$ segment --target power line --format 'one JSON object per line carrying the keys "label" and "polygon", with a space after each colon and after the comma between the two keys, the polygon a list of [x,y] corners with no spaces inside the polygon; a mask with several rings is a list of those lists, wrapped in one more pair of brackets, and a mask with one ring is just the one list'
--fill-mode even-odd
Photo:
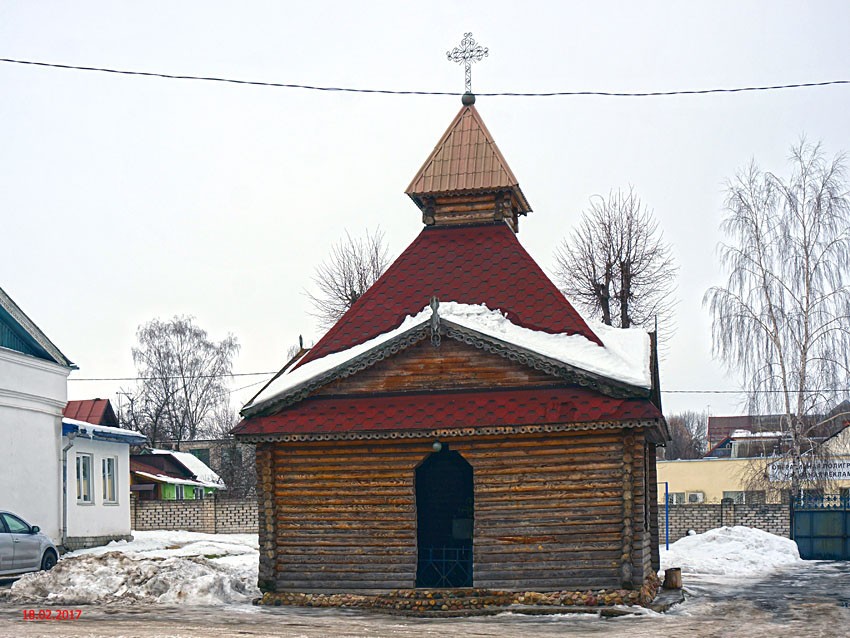
{"label": "power line", "polygon": [[[87,378],[68,378],[69,381],[93,382],[98,381],[141,381],[165,379],[181,379],[186,377],[179,375],[169,376],[143,377],[109,377]],[[195,376],[192,378],[208,378],[243,377],[269,375],[277,374],[277,371],[269,372],[235,373],[200,375]]]}
{"label": "power line", "polygon": [[[669,390],[661,389],[662,394],[777,394],[785,392],[784,390],[762,390],[750,391],[746,390],[680,389]],[[69,378],[68,381],[91,382],[116,381],[142,381],[164,379],[179,379],[184,377],[174,376],[140,377],[107,377],[85,378]],[[279,371],[267,371],[265,372],[235,373],[206,375],[199,375],[195,378],[211,378],[264,376],[275,375]],[[809,389],[804,391],[788,390],[791,394],[800,392],[813,393],[828,393],[841,392],[841,389]],[[236,392],[263,382],[259,381],[231,391]]]}
{"label": "power line", "polygon": [[[375,89],[363,88],[322,86],[249,80],[211,76],[196,76],[84,66],[4,58],[0,58],[0,62],[12,64],[26,65],[61,69],[170,79],[225,83],[233,84],[330,92],[342,92],[368,94],[433,96],[461,96],[461,92],[442,91]],[[571,96],[634,97],[652,97],[769,91],[803,88],[808,88],[850,84],[850,80],[830,80],[830,81],[722,88],[634,92],[592,91],[515,92],[476,92],[476,96],[499,97],[558,97]]]}

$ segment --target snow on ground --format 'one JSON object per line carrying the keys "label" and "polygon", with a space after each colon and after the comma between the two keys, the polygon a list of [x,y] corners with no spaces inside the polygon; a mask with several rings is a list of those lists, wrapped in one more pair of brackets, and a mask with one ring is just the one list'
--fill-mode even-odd
{"label": "snow on ground", "polygon": [[19,602],[62,604],[144,603],[207,605],[248,602],[261,594],[257,588],[258,539],[256,534],[205,534],[181,531],[133,532],[134,540],[113,542],[106,546],[80,550],[65,555],[53,570],[25,575],[11,586],[10,599]]}
{"label": "snow on ground", "polygon": [[802,562],[796,543],[792,540],[749,527],[737,526],[717,528],[704,533],[685,537],[671,544],[669,550],[661,549],[661,570],[679,566],[686,574],[740,577],[761,576]]}

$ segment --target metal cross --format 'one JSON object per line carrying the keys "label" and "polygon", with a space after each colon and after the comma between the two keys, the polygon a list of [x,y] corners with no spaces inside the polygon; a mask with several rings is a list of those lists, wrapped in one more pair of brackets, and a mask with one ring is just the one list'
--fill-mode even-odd
{"label": "metal cross", "polygon": [[465,33],[459,47],[456,47],[447,53],[448,60],[458,63],[463,63],[465,68],[465,93],[471,93],[471,63],[480,61],[488,55],[488,48],[480,46],[473,38],[471,33]]}

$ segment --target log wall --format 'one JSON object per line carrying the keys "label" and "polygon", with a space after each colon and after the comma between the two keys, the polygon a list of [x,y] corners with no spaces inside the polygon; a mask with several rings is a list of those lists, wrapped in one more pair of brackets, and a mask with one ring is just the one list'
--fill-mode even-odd
{"label": "log wall", "polygon": [[[643,433],[626,430],[594,431],[443,439],[472,465],[475,494],[474,533],[474,586],[520,590],[592,589],[641,585],[651,562],[651,538],[646,525],[647,467]],[[259,444],[256,451],[260,483],[260,585],[265,591],[348,592],[409,588],[415,585],[417,551],[414,470],[430,453],[431,437],[413,440],[357,441]]]}

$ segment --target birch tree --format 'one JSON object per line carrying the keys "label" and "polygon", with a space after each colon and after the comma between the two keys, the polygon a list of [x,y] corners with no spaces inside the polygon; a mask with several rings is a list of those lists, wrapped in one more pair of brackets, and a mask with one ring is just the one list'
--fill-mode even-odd
{"label": "birch tree", "polygon": [[631,187],[627,190],[612,191],[607,198],[598,195],[593,197],[578,226],[555,252],[557,280],[562,291],[583,310],[608,325],[625,328],[633,326],[652,327],[656,320],[668,326],[672,323],[675,283],[678,270],[672,258],[670,246],[665,242],[657,221]]}
{"label": "birch tree", "polygon": [[712,332],[714,353],[734,372],[740,374],[749,399],[751,414],[781,414],[780,427],[786,441],[780,453],[792,494],[797,495],[804,484],[823,484],[814,469],[826,452],[817,442],[825,434],[817,415],[824,414],[846,394],[850,377],[850,288],[850,211],[843,155],[827,160],[820,146],[801,141],[790,151],[791,174],[787,178],[761,170],[753,161],[727,185],[726,214],[721,227],[728,240],[719,246],[721,263],[728,276],[724,285],[710,288],[703,299],[713,318]]}
{"label": "birch tree", "polygon": [[345,238],[333,245],[329,255],[316,269],[313,279],[317,291],[306,293],[314,308],[313,315],[317,318],[323,328],[329,328],[352,306],[385,271],[389,263],[387,248],[384,242],[384,233],[379,229],[373,233],[366,231],[363,237],[354,238],[346,231]]}
{"label": "birch tree", "polygon": [[217,422],[217,415],[229,401],[228,378],[232,371],[232,361],[239,348],[236,338],[230,334],[219,342],[211,340],[206,331],[195,324],[192,317],[177,316],[167,321],[155,319],[141,326],[137,332],[138,345],[131,350],[138,377],[136,388],[124,393],[129,397],[122,421],[129,427],[145,434],[152,445],[161,441],[182,442],[211,434]]}

